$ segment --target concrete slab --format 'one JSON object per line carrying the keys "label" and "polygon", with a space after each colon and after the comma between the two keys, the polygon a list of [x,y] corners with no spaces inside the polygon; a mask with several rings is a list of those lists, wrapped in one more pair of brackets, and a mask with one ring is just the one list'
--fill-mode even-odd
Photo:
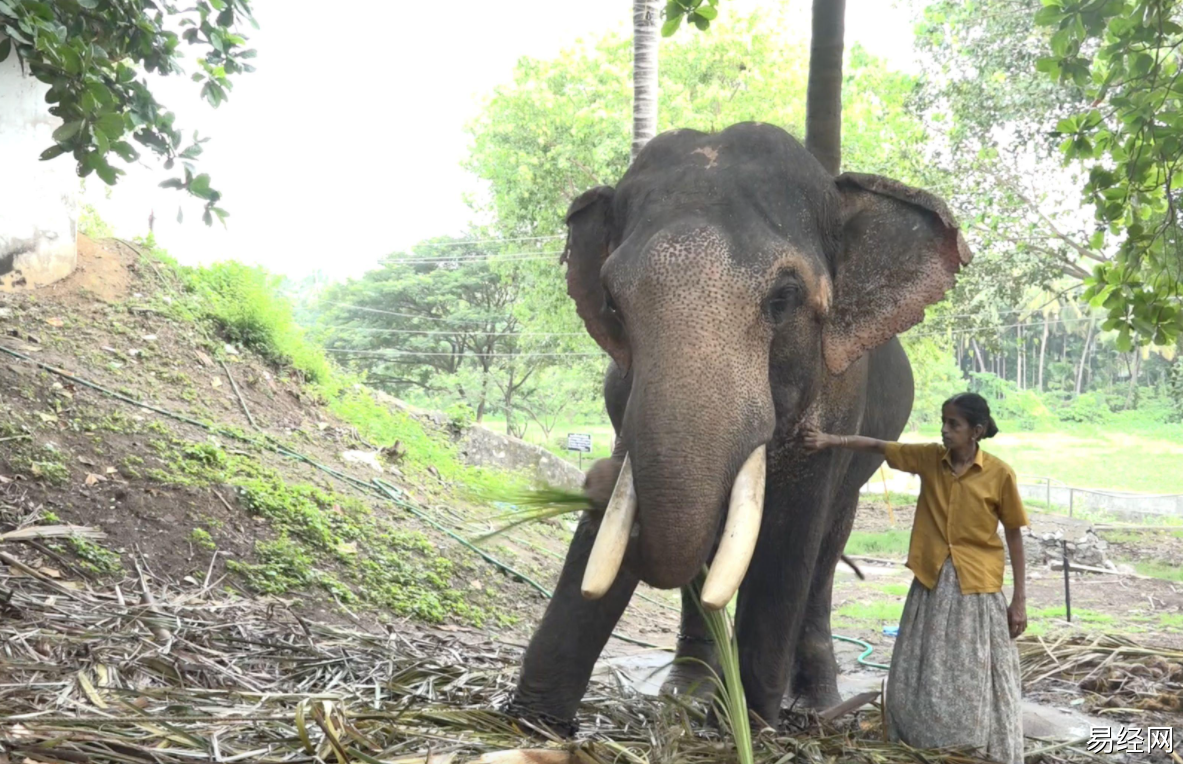
{"label": "concrete slab", "polygon": [[[1091,727],[1109,727],[1114,739],[1125,725],[1117,724],[1070,709],[1045,705],[1029,700],[1022,700],[1023,732],[1027,737],[1054,742],[1061,742],[1089,737]],[[665,651],[649,650],[625,656],[603,660],[597,664],[594,676],[600,680],[618,681],[644,695],[656,696],[672,664],[673,654]],[[845,673],[839,676],[839,693],[846,699],[863,692],[879,689],[886,672],[875,670]],[[835,643],[836,652],[850,654],[837,656],[840,662],[852,661],[860,651],[857,646]]]}

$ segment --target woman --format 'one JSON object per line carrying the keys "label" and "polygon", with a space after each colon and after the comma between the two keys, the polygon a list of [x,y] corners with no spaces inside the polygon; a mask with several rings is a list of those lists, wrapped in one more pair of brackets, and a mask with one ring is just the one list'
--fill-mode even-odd
{"label": "woman", "polygon": [[[1020,671],[1017,651],[1011,641],[1026,629],[1025,566],[1020,529],[1028,523],[1013,471],[1006,463],[980,449],[979,442],[998,433],[985,398],[971,392],[951,397],[942,408],[942,446],[934,444],[902,444],[858,436],[838,436],[810,430],[805,433],[805,446],[813,451],[835,447],[883,454],[889,467],[921,476],[921,487],[912,530],[907,564],[915,577],[904,607],[891,666],[884,721],[891,738],[922,749],[964,745],[977,748],[994,761],[1022,764],[1023,743],[1020,713]],[[1002,521],[1014,571],[1014,592],[1009,609],[1002,592],[1004,552],[996,527]]]}

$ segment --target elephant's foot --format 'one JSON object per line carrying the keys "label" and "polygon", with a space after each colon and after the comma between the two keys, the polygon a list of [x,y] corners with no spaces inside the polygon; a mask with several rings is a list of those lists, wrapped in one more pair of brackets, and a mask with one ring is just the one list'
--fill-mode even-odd
{"label": "elephant's foot", "polygon": [[661,690],[662,694],[688,696],[699,699],[710,699],[716,691],[716,678],[722,678],[721,670],[715,655],[714,645],[710,640],[701,638],[684,638],[679,641],[677,654],[669,675],[663,683]]}
{"label": "elephant's foot", "polygon": [[835,682],[829,685],[813,685],[805,687],[791,686],[786,693],[783,703],[785,708],[807,709],[820,711],[832,707],[843,701]]}
{"label": "elephant's foot", "polygon": [[838,669],[831,642],[828,638],[823,641],[816,639],[804,639],[799,643],[791,682],[784,699],[784,706],[801,709],[822,710],[836,705],[842,701],[837,684]]}
{"label": "elephant's foot", "polygon": [[539,709],[538,704],[523,702],[514,694],[501,710],[505,715],[526,723],[524,731],[528,733],[548,732],[558,737],[566,739],[573,738],[578,731],[578,723],[573,719],[564,720],[549,714]]}

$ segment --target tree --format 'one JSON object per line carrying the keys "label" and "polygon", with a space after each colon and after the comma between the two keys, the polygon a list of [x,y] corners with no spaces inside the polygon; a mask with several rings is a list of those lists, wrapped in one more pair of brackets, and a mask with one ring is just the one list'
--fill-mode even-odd
{"label": "tree", "polygon": [[183,173],[160,184],[167,188],[182,189],[204,202],[203,218],[207,225],[228,215],[218,204],[222,195],[210,185],[209,175],[197,172],[195,165],[206,141],[195,133],[187,145],[172,113],[156,100],[146,75],[183,75],[181,40],[198,53],[193,81],[201,83],[200,95],[215,108],[227,99],[236,75],[254,70],[247,61],[255,56],[242,31],[243,23],[254,23],[248,0],[199,0],[186,9],[166,0],[123,0],[119,3],[96,0],[0,0],[0,62],[14,53],[32,76],[49,85],[49,112],[64,122],[53,134],[54,143],[40,155],[44,161],[68,154],[74,158],[80,178],[95,174],[110,186],[125,172],[111,163],[115,157],[129,164],[140,157],[129,138],[156,154],[170,171],[179,160]]}
{"label": "tree", "polygon": [[1118,331],[1118,348],[1127,352],[1136,344],[1170,345],[1183,331],[1183,238],[1180,233],[1180,163],[1183,158],[1183,90],[1180,86],[1183,9],[1177,0],[1045,0],[1034,16],[1035,23],[1051,30],[1048,55],[1041,57],[1036,66],[1057,82],[1070,83],[1084,92],[1088,103],[1058,122],[1055,129],[1066,164],[1079,162],[1087,173],[1082,196],[1094,209],[1097,228],[1092,244],[1099,249],[1107,243],[1117,250],[1114,258],[1096,266],[1087,281],[1086,297],[1109,312],[1104,328]]}
{"label": "tree", "polygon": [[841,164],[842,88],[842,60],[844,45],[844,14],[845,0],[814,0],[812,11],[812,31],[810,49],[805,146],[831,174],[838,175]]}
{"label": "tree", "polygon": [[1045,44],[1045,36],[1028,21],[1040,0],[940,0],[926,4],[917,29],[917,45],[927,71],[913,99],[913,107],[927,122],[934,139],[924,157],[933,165],[926,184],[943,195],[959,215],[975,253],[974,267],[960,277],[954,303],[966,304],[963,298],[970,293],[985,301],[1012,305],[1022,300],[1022,291],[1032,284],[1050,289],[1076,286],[1089,275],[1091,264],[1104,261],[1107,254],[1091,247],[1089,217],[1070,196],[1077,179],[1072,172],[1061,168],[1056,142],[1049,137],[1057,121],[1077,108],[1084,98],[1078,88],[1052,83],[1035,71],[1035,64]]}
{"label": "tree", "polygon": [[511,257],[493,266],[501,251],[474,233],[470,238],[452,239],[443,237],[420,243],[409,252],[390,255],[376,268],[357,278],[323,291],[319,324],[322,341],[350,367],[365,373],[373,384],[399,395],[445,406],[459,400],[471,405],[479,422],[494,408],[503,412],[512,431],[516,404],[533,375],[554,358],[524,346],[514,309],[521,292],[519,273]]}
{"label": "tree", "polygon": [[646,143],[656,135],[657,126],[659,54],[656,18],[657,3],[652,0],[633,0],[633,73],[634,87],[633,110],[633,137],[630,157],[634,159]]}

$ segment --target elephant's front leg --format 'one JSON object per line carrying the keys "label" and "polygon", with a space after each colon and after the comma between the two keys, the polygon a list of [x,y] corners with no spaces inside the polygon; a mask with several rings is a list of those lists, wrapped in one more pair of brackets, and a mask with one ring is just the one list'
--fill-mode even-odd
{"label": "elephant's front leg", "polygon": [[[676,694],[689,694],[701,698],[708,698],[716,692],[713,677],[722,675],[714,643],[699,607],[685,586],[681,593],[681,624],[674,663],[669,674],[662,687],[663,693]],[[704,578],[700,577],[699,586]]]}
{"label": "elephant's front leg", "polygon": [[795,489],[787,495],[797,495],[794,502],[773,499],[771,506],[782,506],[785,510],[771,515],[766,512],[755,554],[739,593],[736,611],[736,635],[739,648],[741,677],[750,709],[770,725],[777,725],[783,699],[791,677],[810,593],[810,586],[823,535],[822,518],[818,517],[819,494],[825,495],[828,481],[824,472],[815,485],[816,495]]}
{"label": "elephant's front leg", "polygon": [[622,568],[605,596],[598,600],[586,600],[581,593],[582,578],[599,526],[601,514],[583,513],[573,538],[555,592],[527,649],[514,697],[507,710],[510,715],[543,723],[557,733],[570,736],[575,732],[574,717],[588,685],[596,661],[631,598],[637,584],[637,578]]}
{"label": "elephant's front leg", "polygon": [[806,708],[824,709],[842,702],[837,683],[838,667],[834,654],[831,623],[832,595],[834,572],[852,528],[858,499],[856,488],[837,498],[830,514],[834,519],[822,543],[814,570],[800,636],[795,654],[790,693]]}

